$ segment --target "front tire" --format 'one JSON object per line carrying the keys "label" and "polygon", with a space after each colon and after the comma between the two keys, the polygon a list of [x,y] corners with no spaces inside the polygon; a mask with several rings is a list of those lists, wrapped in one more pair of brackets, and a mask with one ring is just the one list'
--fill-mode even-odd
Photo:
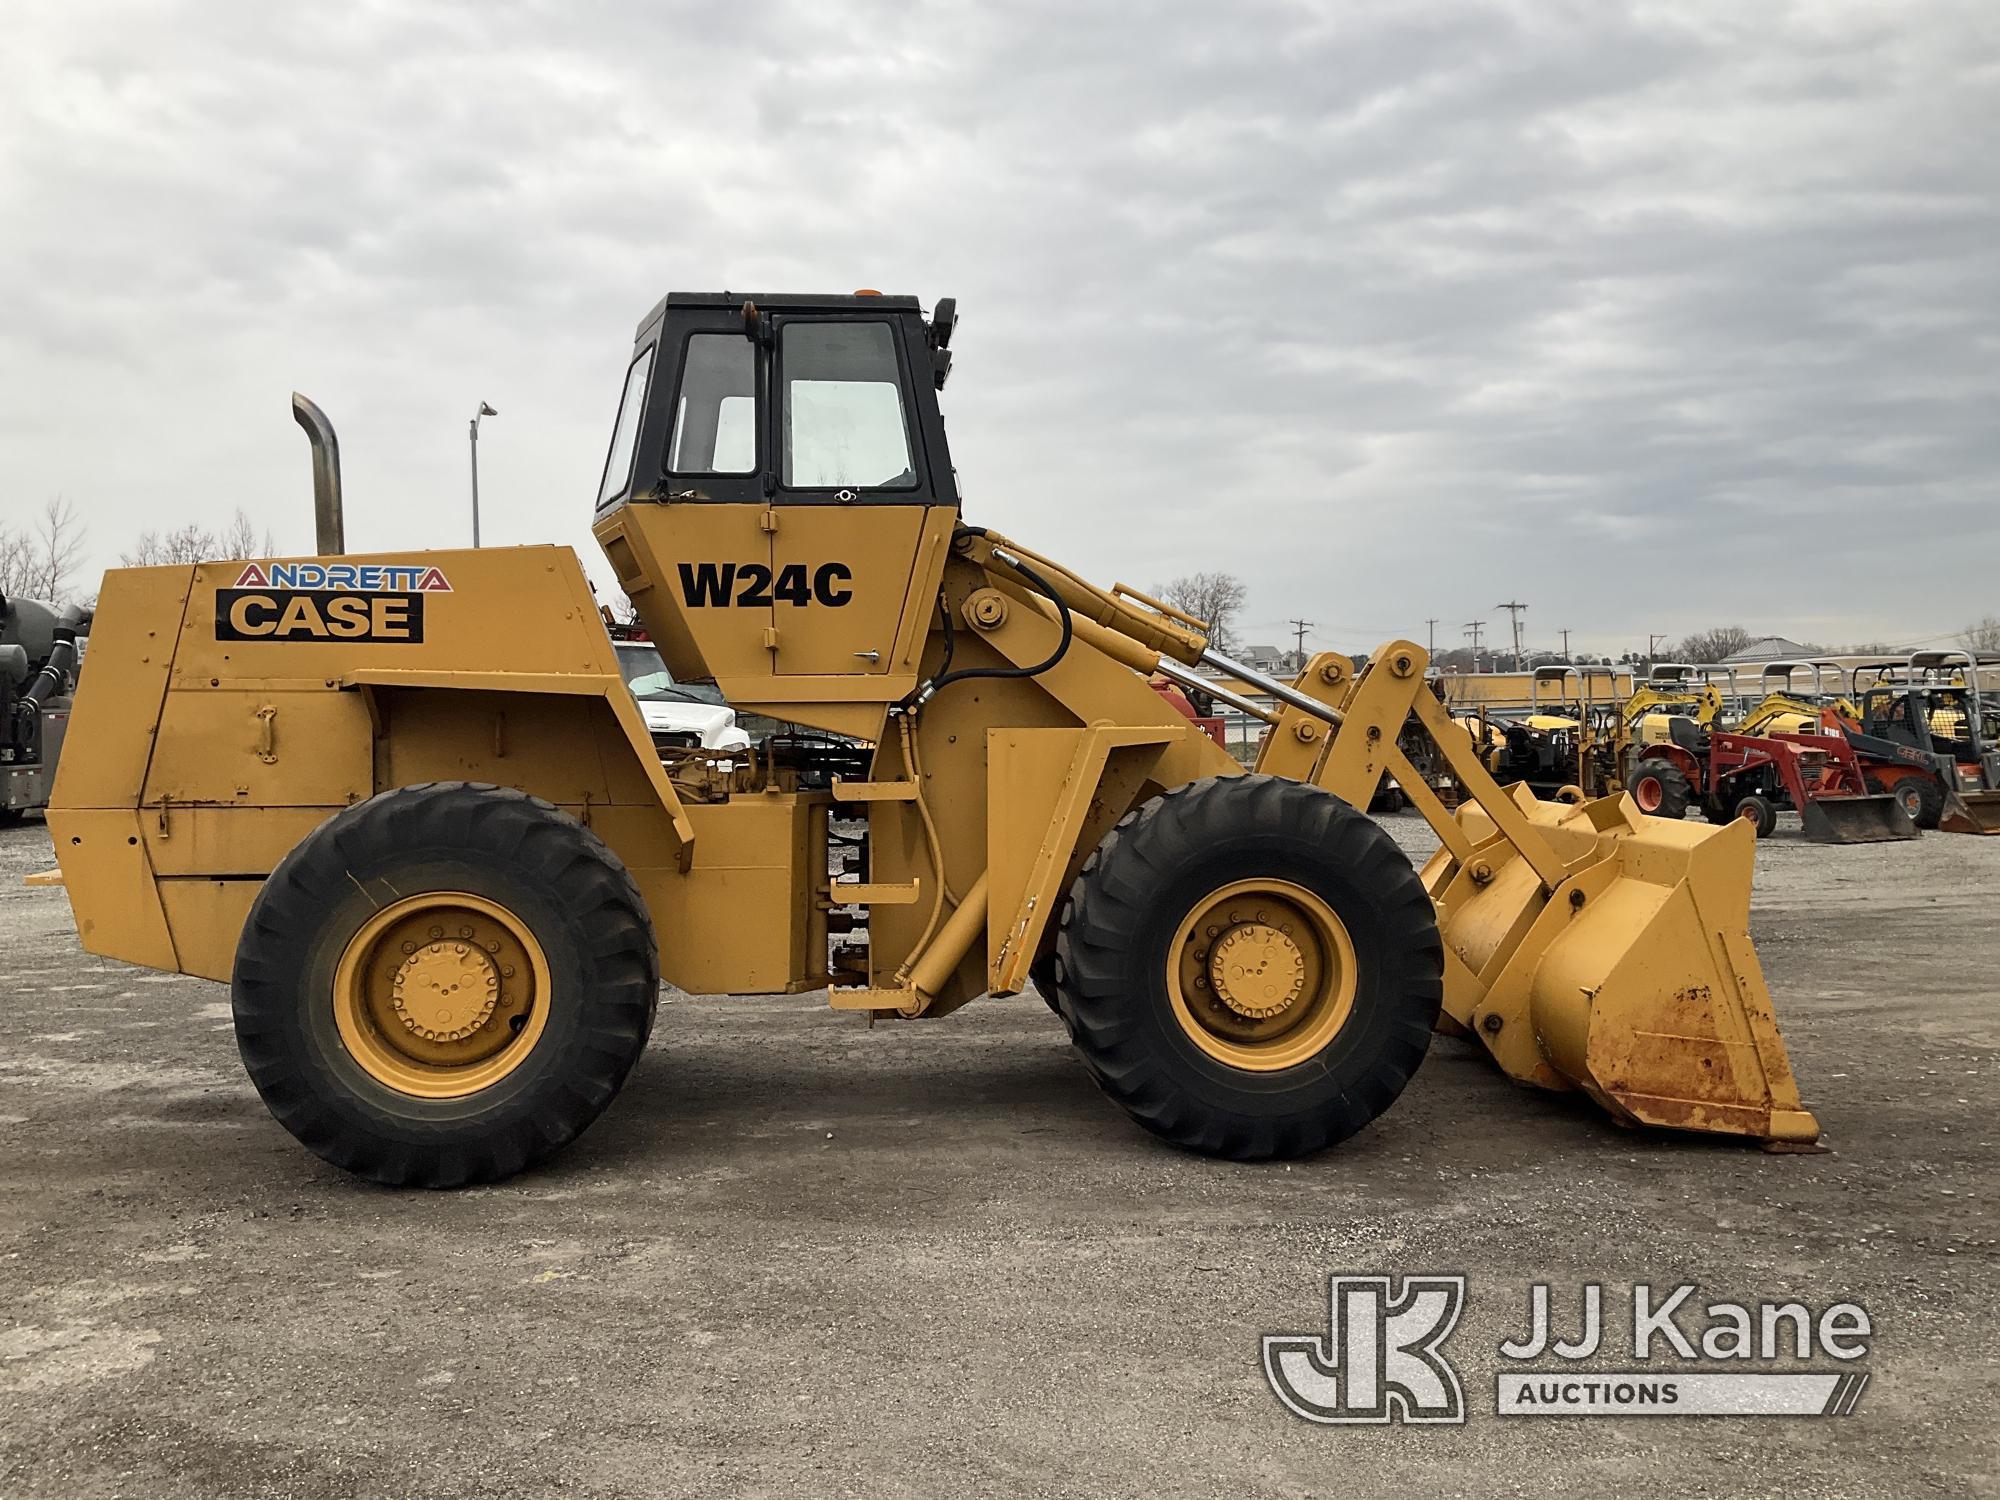
{"label": "front tire", "polygon": [[658,996],[658,957],[644,900],[618,857],[576,819],[520,791],[475,783],[438,783],[399,788],[341,812],[304,839],[271,874],[251,911],[236,957],[232,989],[237,1040],[250,1077],[273,1114],[299,1141],[332,1164],[382,1184],[445,1187],[504,1179],[566,1145],[608,1106],[646,1044]]}
{"label": "front tire", "polygon": [[1760,793],[1750,792],[1731,798],[1732,818],[1750,822],[1758,839],[1769,838],[1775,831],[1777,824],[1776,804]]}
{"label": "front tire", "polygon": [[1354,1134],[1393,1104],[1425,1055],[1442,998],[1442,950],[1432,903],[1405,856],[1374,822],[1329,793],[1296,781],[1255,775],[1204,780],[1170,791],[1127,816],[1088,858],[1071,889],[1057,942],[1059,1007],[1086,1067],[1103,1090],[1144,1128],[1183,1148],[1239,1160],[1301,1157]]}
{"label": "front tire", "polygon": [[1934,777],[1927,775],[1912,775],[1897,779],[1890,791],[1913,824],[1921,830],[1934,831],[1940,826],[1945,802],[1944,786]]}

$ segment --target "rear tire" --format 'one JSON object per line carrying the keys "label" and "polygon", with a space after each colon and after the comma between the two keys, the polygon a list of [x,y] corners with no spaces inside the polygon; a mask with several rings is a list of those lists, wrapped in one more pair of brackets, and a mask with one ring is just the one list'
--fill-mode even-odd
{"label": "rear tire", "polygon": [[[1945,801],[1944,788],[1934,777],[1927,775],[1914,775],[1901,778],[1888,789],[1913,824],[1921,830],[1936,830],[1941,822]],[[1878,783],[1870,777],[1871,790],[1880,788]]]}
{"label": "rear tire", "polygon": [[476,783],[435,783],[389,791],[338,814],[301,842],[270,875],[252,909],[234,962],[233,993],[237,1040],[250,1077],[273,1114],[300,1142],[332,1164],[382,1184],[445,1187],[501,1180],[560,1149],[597,1118],[618,1091],[647,1042],[658,994],[657,951],[644,901],[623,864],[593,833],[554,806],[511,789]]}
{"label": "rear tire", "polygon": [[1692,796],[1689,778],[1679,766],[1661,757],[1649,756],[1637,761],[1627,779],[1627,788],[1642,813],[1675,821],[1683,818]]}
{"label": "rear tire", "polygon": [[1775,806],[1770,799],[1759,793],[1752,792],[1743,794],[1732,799],[1732,819],[1740,819],[1751,823],[1759,840],[1770,837],[1776,828],[1777,817]]}
{"label": "rear tire", "polygon": [[1057,998],[1057,960],[1053,950],[1030,967],[1029,975],[1031,982],[1051,1011],[1057,1015],[1061,1014]]}
{"label": "rear tire", "polygon": [[1101,1088],[1142,1127],[1183,1148],[1239,1160],[1303,1156],[1350,1136],[1391,1106],[1421,1062],[1442,1000],[1442,950],[1433,905],[1408,860],[1378,825],[1331,794],[1297,781],[1255,775],[1204,780],[1169,791],[1126,817],[1089,856],[1071,889],[1059,933],[1059,1007],[1084,1063]]}

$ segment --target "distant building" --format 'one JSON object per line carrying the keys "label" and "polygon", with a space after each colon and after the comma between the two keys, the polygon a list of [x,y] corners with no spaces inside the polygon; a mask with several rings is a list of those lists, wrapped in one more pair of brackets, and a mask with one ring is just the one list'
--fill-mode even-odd
{"label": "distant building", "polygon": [[1756,640],[1745,647],[1721,659],[1720,665],[1745,665],[1787,660],[1809,659],[1821,653],[1814,648],[1780,636],[1771,636]]}
{"label": "distant building", "polygon": [[1303,662],[1295,652],[1265,645],[1248,645],[1230,653],[1234,659],[1256,671],[1288,681],[1302,668]]}

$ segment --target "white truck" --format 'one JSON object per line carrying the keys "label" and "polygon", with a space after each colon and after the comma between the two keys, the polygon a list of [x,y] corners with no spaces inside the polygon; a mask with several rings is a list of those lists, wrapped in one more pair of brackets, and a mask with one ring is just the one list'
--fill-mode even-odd
{"label": "white truck", "polygon": [[712,684],[684,684],[675,682],[654,644],[644,640],[617,640],[614,644],[624,678],[636,698],[656,748],[662,751],[700,748],[721,752],[747,751],[752,743],[747,733],[738,726],[735,714]]}

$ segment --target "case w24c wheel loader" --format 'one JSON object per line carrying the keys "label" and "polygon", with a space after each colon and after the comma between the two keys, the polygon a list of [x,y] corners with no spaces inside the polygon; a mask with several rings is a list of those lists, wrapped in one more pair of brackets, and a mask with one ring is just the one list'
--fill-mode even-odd
{"label": "case w24c wheel loader", "polygon": [[[1242,1160],[1299,1155],[1341,1140],[1390,1106],[1423,1058],[1434,1026],[1469,1034],[1521,1083],[1586,1093],[1621,1121],[1807,1145],[1819,1131],[1800,1101],[1747,929],[1752,833],[1648,820],[1622,795],[1569,807],[1501,790],[1425,683],[1425,652],[1392,640],[1362,667],[1323,653],[1292,683],[1269,681],[1210,650],[1202,623],[1123,587],[1107,589],[962,518],[938,405],[956,316],[903,297],[672,295],[642,322],[595,507],[595,534],[677,681],[712,679],[735,708],[826,733],[775,737],[748,755],[661,754],[647,735],[574,554],[550,547],[343,558],[333,435],[308,402],[324,556],[109,573],[101,593],[93,659],[49,820],[84,945],[95,953],[231,982],[241,1055],[277,1119],[326,1159],[377,1181],[441,1186],[502,1178],[564,1145],[606,1108],[647,1042],[660,977],[696,993],[824,992],[834,1008],[885,1018],[938,1018],[979,997],[1045,987],[1095,1081],[1141,1125],[1180,1146]],[[1148,682],[1157,673],[1223,697],[1193,669],[1206,660],[1270,696],[1235,704],[1270,724],[1249,774]],[[1406,788],[1443,843],[1421,874],[1362,812],[1386,774]],[[1470,800],[1453,816],[1424,788],[1397,742],[1413,711]]]}

